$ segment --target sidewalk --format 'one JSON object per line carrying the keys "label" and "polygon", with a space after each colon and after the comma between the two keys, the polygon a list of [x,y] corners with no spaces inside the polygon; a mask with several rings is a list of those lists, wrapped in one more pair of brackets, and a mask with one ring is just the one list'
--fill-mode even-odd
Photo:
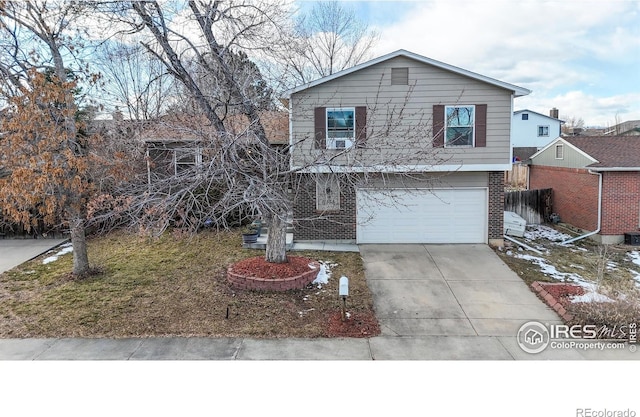
{"label": "sidewalk", "polygon": [[69,239],[2,239],[0,242],[0,273],[7,271],[52,249],[67,241]]}
{"label": "sidewalk", "polygon": [[577,349],[547,350],[539,354],[527,354],[519,348],[515,337],[473,336],[423,336],[407,337],[380,336],[367,339],[346,338],[326,339],[291,339],[196,338],[92,339],[65,338],[61,339],[0,339],[0,360],[220,360],[422,360],[636,360],[640,359],[640,352],[632,352],[627,348],[620,350],[583,350]]}

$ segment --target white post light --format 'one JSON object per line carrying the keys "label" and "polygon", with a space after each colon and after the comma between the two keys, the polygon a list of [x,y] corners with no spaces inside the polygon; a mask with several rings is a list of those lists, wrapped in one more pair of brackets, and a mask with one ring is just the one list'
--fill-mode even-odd
{"label": "white post light", "polygon": [[342,321],[346,321],[346,298],[348,297],[349,293],[349,281],[347,277],[346,276],[342,276],[339,281],[339,296],[342,297],[342,302],[343,300],[341,312],[342,320]]}

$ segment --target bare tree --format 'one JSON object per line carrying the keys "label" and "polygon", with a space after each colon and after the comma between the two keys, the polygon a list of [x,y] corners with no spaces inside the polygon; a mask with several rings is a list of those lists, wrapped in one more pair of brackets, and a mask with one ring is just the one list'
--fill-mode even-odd
{"label": "bare tree", "polygon": [[562,125],[561,130],[563,135],[571,136],[576,135],[580,133],[584,127],[585,122],[582,118],[575,116],[570,116],[565,119],[565,123]]}
{"label": "bare tree", "polygon": [[99,49],[97,67],[101,72],[106,94],[103,98],[111,97],[111,108],[122,107],[125,111],[128,119],[141,120],[156,118],[163,114],[171,103],[177,101],[177,98],[171,99],[175,93],[174,84],[174,79],[168,75],[163,65],[156,59],[149,56],[143,46],[139,44],[126,44],[111,40],[103,43]]}
{"label": "bare tree", "polygon": [[[74,249],[74,258],[73,274],[84,275],[89,271],[89,266],[85,236],[86,219],[83,204],[87,187],[80,184],[87,184],[85,175],[86,153],[85,144],[78,133],[76,96],[77,82],[85,72],[83,67],[70,68],[81,48],[75,41],[77,33],[73,26],[74,19],[85,11],[84,4],[75,2],[17,1],[1,1],[0,6],[0,29],[3,41],[1,51],[0,72],[6,94],[18,100],[12,103],[13,109],[28,108],[39,119],[45,119],[49,114],[50,119],[41,125],[35,124],[27,127],[36,131],[25,132],[14,126],[15,140],[32,140],[34,154],[30,155],[32,180],[43,173],[37,166],[51,167],[48,159],[57,148],[57,157],[67,160],[57,168],[68,167],[60,179],[55,205],[61,207],[65,223],[69,228]],[[13,146],[9,150],[17,152],[16,157],[20,160],[20,147]],[[11,172],[11,179],[21,170],[19,166]],[[48,146],[35,146],[40,139]],[[55,112],[45,112],[46,107],[55,108]],[[51,87],[51,95],[46,94],[46,87]],[[37,131],[38,126],[43,126],[42,132]],[[36,199],[31,203],[39,204],[40,200]],[[62,148],[52,142],[58,141]]]}
{"label": "bare tree", "polygon": [[[147,132],[147,139],[156,138],[157,146],[149,149],[148,159],[152,169],[147,178],[137,177],[135,181],[123,185],[119,196],[131,196],[125,216],[142,228],[160,233],[170,226],[194,230],[206,224],[224,228],[233,220],[255,215],[263,217],[268,223],[266,260],[270,262],[286,262],[286,226],[292,212],[293,198],[323,177],[323,173],[298,175],[303,171],[342,165],[339,180],[352,189],[378,174],[373,167],[381,165],[407,167],[406,179],[432,181],[434,176],[413,175],[410,167],[428,162],[438,164],[449,157],[431,145],[432,123],[420,109],[412,109],[406,104],[414,89],[409,86],[405,100],[390,101],[375,96],[367,105],[368,119],[366,125],[353,127],[358,130],[366,130],[370,141],[365,151],[359,142],[349,149],[314,152],[302,161],[292,161],[288,146],[274,147],[271,140],[273,113],[264,111],[246,83],[246,77],[238,77],[230,57],[246,50],[269,53],[279,45],[280,24],[286,25],[287,12],[274,3],[206,2],[189,1],[185,9],[168,11],[157,2],[131,2],[131,27],[142,27],[149,37],[142,43],[184,87],[198,107],[200,114],[174,115],[153,126],[156,132]],[[312,135],[292,138],[293,147],[316,140]],[[185,34],[180,29],[186,22],[198,31]],[[313,114],[295,114],[310,121]],[[172,147],[160,138],[170,138]],[[389,154],[388,149],[396,149],[395,153]]]}
{"label": "bare tree", "polygon": [[367,23],[359,19],[353,8],[343,3],[334,1],[324,1],[315,3],[309,12],[299,15],[290,29],[290,38],[287,43],[287,48],[283,48],[277,51],[277,59],[282,67],[277,70],[284,73],[286,77],[279,77],[278,81],[293,84],[284,87],[289,88],[295,85],[300,85],[362,63],[370,58],[372,50],[379,38],[379,33],[368,27]]}

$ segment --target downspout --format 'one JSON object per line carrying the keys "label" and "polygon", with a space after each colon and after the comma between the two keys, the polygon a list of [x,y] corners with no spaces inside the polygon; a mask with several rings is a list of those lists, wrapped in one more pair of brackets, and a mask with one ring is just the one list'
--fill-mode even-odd
{"label": "downspout", "polygon": [[598,192],[598,205],[597,224],[597,228],[596,230],[580,236],[561,242],[561,245],[566,245],[573,242],[577,241],[596,234],[600,232],[601,226],[601,221],[602,199],[602,173],[596,172],[591,171],[593,170],[588,170],[589,174],[599,175]]}

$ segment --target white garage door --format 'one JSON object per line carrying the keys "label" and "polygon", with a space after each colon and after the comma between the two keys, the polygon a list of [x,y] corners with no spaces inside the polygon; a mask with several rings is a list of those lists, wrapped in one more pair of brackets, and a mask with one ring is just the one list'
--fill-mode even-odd
{"label": "white garage door", "polygon": [[362,189],[357,191],[357,243],[487,243],[487,188],[473,188],[461,189],[457,188],[432,190],[418,189],[396,189],[384,191]]}

